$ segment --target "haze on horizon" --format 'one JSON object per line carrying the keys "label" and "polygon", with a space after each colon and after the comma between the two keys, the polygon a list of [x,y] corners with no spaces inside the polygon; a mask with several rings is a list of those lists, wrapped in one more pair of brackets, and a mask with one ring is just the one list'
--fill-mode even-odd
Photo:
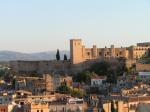
{"label": "haze on horizon", "polygon": [[24,52],[37,52],[55,50],[58,48],[61,50],[69,50],[69,39],[74,38],[81,38],[84,44],[88,47],[92,47],[93,44],[95,44],[99,47],[110,46],[112,43],[116,46],[127,46],[135,44],[138,42],[150,42],[150,0],[2,0],[0,3],[0,50],[6,50]]}

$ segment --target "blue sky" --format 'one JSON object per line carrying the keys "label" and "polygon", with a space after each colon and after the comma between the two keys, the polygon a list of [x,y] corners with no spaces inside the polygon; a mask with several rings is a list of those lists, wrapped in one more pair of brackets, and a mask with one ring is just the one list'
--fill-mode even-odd
{"label": "blue sky", "polygon": [[25,52],[38,52],[43,51],[56,50],[57,48],[67,50],[69,49],[69,39],[74,38],[81,38],[84,44],[88,47],[92,47],[93,44],[95,44],[99,47],[109,46],[114,43],[117,46],[127,46],[141,42],[150,41],[150,0],[0,0],[0,50],[9,50]]}

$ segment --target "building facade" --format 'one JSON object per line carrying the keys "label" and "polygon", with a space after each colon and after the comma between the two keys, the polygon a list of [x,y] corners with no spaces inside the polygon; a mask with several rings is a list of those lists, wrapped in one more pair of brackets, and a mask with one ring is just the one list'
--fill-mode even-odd
{"label": "building facade", "polygon": [[93,87],[97,87],[101,86],[106,83],[106,77],[104,76],[95,76],[97,77],[92,77],[91,80],[91,86]]}
{"label": "building facade", "polygon": [[116,48],[112,44],[110,48],[104,47],[106,48],[97,48],[97,46],[95,45],[93,45],[93,48],[87,48],[82,44],[82,40],[80,39],[71,39],[70,42],[70,55],[71,63],[74,64],[79,64],[84,62],[88,60],[91,60],[105,58],[119,58],[134,59],[138,59],[145,55],[148,55],[148,52],[150,48],[150,43],[138,43],[137,46],[124,47]]}

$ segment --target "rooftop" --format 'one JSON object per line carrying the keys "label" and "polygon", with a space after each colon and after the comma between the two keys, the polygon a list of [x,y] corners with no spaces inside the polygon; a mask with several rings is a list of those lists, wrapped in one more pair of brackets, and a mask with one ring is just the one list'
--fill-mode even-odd
{"label": "rooftop", "polygon": [[106,79],[106,76],[94,76],[90,79]]}

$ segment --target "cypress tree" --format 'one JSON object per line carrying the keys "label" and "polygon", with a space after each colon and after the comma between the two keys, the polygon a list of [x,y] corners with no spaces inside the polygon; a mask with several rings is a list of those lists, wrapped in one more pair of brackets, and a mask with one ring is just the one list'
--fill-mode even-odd
{"label": "cypress tree", "polygon": [[64,54],[64,60],[67,60],[67,56],[68,55]]}
{"label": "cypress tree", "polygon": [[60,60],[60,56],[59,49],[57,49],[56,58],[56,60]]}

